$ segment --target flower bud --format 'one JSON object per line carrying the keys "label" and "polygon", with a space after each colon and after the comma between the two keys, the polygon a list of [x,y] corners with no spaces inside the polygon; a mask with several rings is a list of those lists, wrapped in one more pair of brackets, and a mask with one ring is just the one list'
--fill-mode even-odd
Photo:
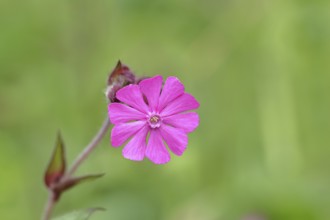
{"label": "flower bud", "polygon": [[129,67],[123,64],[119,61],[118,61],[117,65],[111,73],[108,79],[107,84],[107,88],[105,93],[106,97],[111,101],[109,102],[119,102],[119,101],[116,97],[116,92],[120,89],[130,84],[134,84],[136,82],[136,78],[134,74],[129,68]]}

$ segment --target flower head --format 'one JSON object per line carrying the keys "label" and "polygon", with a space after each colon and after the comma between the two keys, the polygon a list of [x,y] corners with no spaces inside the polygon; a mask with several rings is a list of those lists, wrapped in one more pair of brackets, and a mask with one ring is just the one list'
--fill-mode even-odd
{"label": "flower head", "polygon": [[138,85],[129,85],[117,91],[116,98],[122,103],[113,103],[109,104],[109,114],[110,120],[114,125],[111,134],[111,142],[113,146],[117,147],[129,140],[123,150],[123,156],[128,159],[139,161],[143,160],[145,156],[156,164],[162,164],[170,161],[170,155],[165,145],[165,142],[172,152],[178,156],[182,155],[186,148],[188,143],[188,139],[187,134],[195,129],[199,123],[199,118],[196,112],[186,112],[198,108],[199,104],[193,96],[184,92],[184,85],[175,77],[168,77],[163,87],[163,81],[162,76],[156,76],[141,81]]}

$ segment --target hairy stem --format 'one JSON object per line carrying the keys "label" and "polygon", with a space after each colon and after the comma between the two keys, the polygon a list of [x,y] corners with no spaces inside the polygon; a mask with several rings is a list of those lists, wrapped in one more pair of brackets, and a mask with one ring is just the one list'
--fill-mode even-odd
{"label": "hairy stem", "polygon": [[42,218],[42,220],[49,220],[51,216],[55,203],[54,193],[51,191],[49,191],[49,193],[46,205],[45,206]]}
{"label": "hairy stem", "polygon": [[[82,163],[82,162],[86,160],[91,152],[95,149],[106,133],[108,129],[110,126],[110,122],[108,117],[107,116],[98,132],[91,141],[76,158],[71,167],[66,173],[63,177],[60,182],[63,182],[67,180],[71,177]],[[53,191],[49,191],[49,195],[44,211],[42,218],[42,220],[49,220],[51,216],[52,211],[56,203],[55,195]]]}
{"label": "hairy stem", "polygon": [[89,155],[96,147],[102,139],[106,133],[110,125],[110,122],[108,116],[104,121],[102,126],[92,140],[84,149],[78,156],[73,163],[71,167],[67,172],[64,178],[65,179],[72,176],[75,171],[77,170],[80,165]]}

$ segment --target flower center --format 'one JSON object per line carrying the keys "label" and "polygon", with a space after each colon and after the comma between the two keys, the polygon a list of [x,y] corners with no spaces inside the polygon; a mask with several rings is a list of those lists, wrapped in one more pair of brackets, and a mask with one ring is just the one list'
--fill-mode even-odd
{"label": "flower center", "polygon": [[161,123],[161,117],[158,115],[152,114],[154,115],[150,115],[148,121],[149,124],[151,128],[156,128],[160,127]]}

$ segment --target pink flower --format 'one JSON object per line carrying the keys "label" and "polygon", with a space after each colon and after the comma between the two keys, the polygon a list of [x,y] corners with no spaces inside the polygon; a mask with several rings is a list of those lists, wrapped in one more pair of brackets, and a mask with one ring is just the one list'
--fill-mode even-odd
{"label": "pink flower", "polygon": [[170,155],[164,143],[165,142],[170,150],[178,156],[182,155],[186,148],[188,143],[187,133],[191,132],[199,125],[199,118],[197,113],[187,111],[199,108],[199,104],[193,96],[184,92],[184,85],[175,77],[168,77],[162,89],[162,85],[163,81],[162,76],[157,76],[140,81],[139,85],[129,85],[119,90],[116,94],[116,98],[123,103],[113,103],[109,104],[109,114],[110,120],[114,125],[111,134],[111,142],[113,146],[117,147],[123,144],[130,139],[123,150],[123,156],[128,159],[139,161],[143,160],[145,156],[151,160],[154,164],[163,164],[170,161]]}

